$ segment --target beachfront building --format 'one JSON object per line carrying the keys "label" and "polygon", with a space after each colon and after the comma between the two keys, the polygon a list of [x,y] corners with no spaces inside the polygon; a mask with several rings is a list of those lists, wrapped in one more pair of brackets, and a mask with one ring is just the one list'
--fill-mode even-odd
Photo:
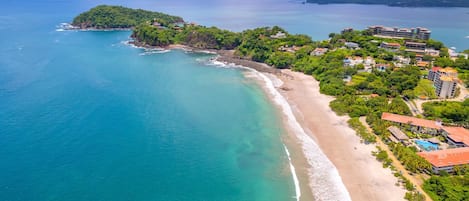
{"label": "beachfront building", "polygon": [[442,150],[427,152],[420,152],[417,154],[424,158],[431,163],[432,167],[432,171],[435,173],[439,173],[442,171],[449,172],[453,172],[455,166],[465,165],[469,164],[469,147],[459,148]]}
{"label": "beachfront building", "polygon": [[374,36],[379,37],[386,37],[397,38],[404,39],[402,38],[413,39],[417,39],[426,40],[430,39],[431,35],[431,31],[429,29],[420,27],[414,28],[408,28],[388,27],[380,25],[374,25],[376,26],[372,26],[368,27],[368,29]]}
{"label": "beachfront building", "polygon": [[382,48],[388,51],[396,52],[397,51],[401,48],[401,45],[398,43],[393,43],[383,42],[380,44],[380,48]]}
{"label": "beachfront building", "polygon": [[462,127],[443,127],[443,134],[447,139],[449,145],[456,147],[469,147],[469,130],[466,129]]}
{"label": "beachfront building", "polygon": [[397,123],[401,126],[406,125],[411,125],[411,131],[415,133],[428,134],[434,135],[441,134],[447,139],[449,145],[456,147],[469,147],[469,130],[462,127],[456,127],[442,126],[442,123],[439,121],[435,121],[423,119],[418,118],[409,116],[394,114],[385,112],[382,115],[381,119]]}
{"label": "beachfront building", "polygon": [[309,54],[312,56],[321,56],[325,54],[326,52],[327,54],[328,48],[316,48]]}
{"label": "beachfront building", "polygon": [[383,112],[381,119],[397,123],[401,126],[408,125],[410,125],[410,130],[415,133],[428,134],[435,135],[439,134],[442,128],[442,123],[439,121],[435,121],[417,118],[409,116],[395,114]]}
{"label": "beachfront building", "polygon": [[[469,130],[462,127],[454,127],[442,126],[441,122],[437,121],[428,120],[407,116],[389,113],[383,113],[381,119],[397,123],[401,126],[410,125],[413,133],[422,133],[435,135],[440,134],[446,138],[448,145],[456,148],[425,152],[425,151],[417,153],[431,163],[433,172],[438,173],[441,171],[452,172],[454,167],[460,165],[465,165],[469,164]],[[391,132],[392,136],[391,140],[401,142],[405,142],[406,137],[405,134],[396,127],[394,129],[392,126],[387,129]],[[434,138],[426,140],[436,144],[439,141]]]}
{"label": "beachfront building", "polygon": [[398,142],[401,143],[406,144],[409,139],[407,135],[398,128],[394,126],[390,126],[389,128],[388,126],[388,132],[389,130],[391,134],[389,138],[390,138],[391,141],[398,143]]}

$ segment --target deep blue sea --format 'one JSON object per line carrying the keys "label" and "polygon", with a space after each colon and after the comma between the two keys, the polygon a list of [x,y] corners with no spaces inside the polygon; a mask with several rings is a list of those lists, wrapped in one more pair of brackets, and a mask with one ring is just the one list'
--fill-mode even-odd
{"label": "deep blue sea", "polygon": [[0,8],[0,200],[9,201],[50,200],[176,200],[180,201],[199,200],[294,200],[295,188],[282,141],[284,133],[279,115],[260,87],[245,77],[241,69],[215,67],[206,64],[211,55],[178,51],[163,53],[147,52],[124,44],[131,32],[77,32],[56,30],[59,23],[71,21],[74,16],[98,4],[116,4],[165,12],[182,16],[187,20],[210,26],[217,26],[236,31],[260,26],[281,25],[291,32],[311,35],[315,39],[325,39],[330,32],[336,32],[345,27],[364,28],[372,23],[396,26],[425,26],[433,30],[433,36],[460,50],[469,48],[469,8],[392,8],[384,6],[342,5],[304,5],[296,1],[281,0],[239,1],[230,0],[172,1],[141,0],[95,1],[38,0],[34,1],[2,1]]}

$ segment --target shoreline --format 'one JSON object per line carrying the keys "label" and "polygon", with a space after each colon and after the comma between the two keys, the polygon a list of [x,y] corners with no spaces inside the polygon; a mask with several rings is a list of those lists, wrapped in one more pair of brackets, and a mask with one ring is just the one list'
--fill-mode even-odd
{"label": "shoreline", "polygon": [[[338,116],[330,109],[329,104],[334,98],[330,96],[324,95],[319,92],[319,83],[311,76],[285,69],[278,72],[261,71],[250,67],[254,65],[267,65],[251,61],[235,62],[241,60],[237,58],[226,59],[227,55],[224,55],[224,59],[216,61],[244,66],[258,72],[265,79],[259,83],[268,96],[281,113],[287,134],[284,140],[285,145],[291,153],[291,159],[299,179],[301,194],[300,200],[311,200],[307,198],[318,200],[403,200],[406,192],[403,187],[394,185],[399,181],[392,173],[390,169],[383,168],[381,162],[377,161],[371,152],[376,151],[375,144],[364,145],[353,129],[347,125],[348,116]],[[279,104],[276,95],[271,93],[274,89],[285,100],[288,106]],[[293,119],[285,114],[289,107],[292,111]],[[329,182],[336,182],[333,187],[323,188]],[[267,82],[280,83],[276,86],[272,85],[270,90]],[[318,162],[318,158],[321,158],[321,154],[325,156],[325,160]],[[341,198],[326,196],[336,196],[342,192]],[[345,185],[345,192],[340,189],[341,185]],[[295,128],[295,121],[300,128]],[[329,160],[332,166],[326,165]],[[322,171],[326,171],[325,176]],[[311,151],[315,148],[319,149]]]}
{"label": "shoreline", "polygon": [[157,49],[167,50],[180,49],[186,51],[208,53],[217,55],[214,60],[215,61],[248,69],[257,75],[261,87],[280,113],[287,135],[283,138],[285,150],[288,154],[291,171],[295,186],[296,199],[303,200],[403,200],[406,190],[394,184],[399,180],[393,176],[391,170],[383,168],[381,163],[372,156],[371,152],[377,150],[373,144],[367,145],[361,143],[354,130],[349,127],[347,123],[348,117],[337,116],[330,108],[328,103],[335,98],[319,93],[319,83],[311,76],[286,69],[282,70],[271,67],[266,64],[240,58],[234,56],[234,50],[209,50],[193,48],[183,45],[170,45],[166,47],[143,46],[133,43],[129,43],[137,47],[145,49]]}

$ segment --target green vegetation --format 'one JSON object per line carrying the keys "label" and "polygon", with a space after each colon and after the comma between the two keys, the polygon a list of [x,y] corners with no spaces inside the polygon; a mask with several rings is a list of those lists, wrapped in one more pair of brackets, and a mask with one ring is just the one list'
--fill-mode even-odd
{"label": "green vegetation", "polygon": [[161,13],[157,12],[153,12],[140,9],[135,9],[127,8],[120,6],[113,6],[101,5],[96,7],[95,7],[88,11],[81,14],[74,18],[72,25],[83,29],[90,28],[103,29],[126,28],[132,28],[144,22],[156,19],[163,24],[167,24],[183,22],[182,18]]}
{"label": "green vegetation", "polygon": [[446,176],[433,176],[429,179],[425,181],[423,187],[434,201],[442,201],[469,200],[469,174],[466,173],[464,176],[452,176],[454,177]]}
{"label": "green vegetation", "polygon": [[349,126],[353,128],[357,133],[365,142],[366,143],[372,143],[376,142],[376,136],[372,134],[367,131],[365,126],[362,125],[358,118],[351,118],[348,122]]}
{"label": "green vegetation", "polygon": [[379,161],[383,163],[383,167],[386,168],[391,166],[392,165],[392,161],[389,157],[386,151],[382,150],[378,145],[377,148],[378,150],[379,151],[371,153],[376,157],[376,159]]}
{"label": "green vegetation", "polygon": [[224,30],[219,29],[215,27],[208,27],[187,25],[178,30],[169,28],[165,28],[154,26],[150,24],[141,24],[134,29],[132,36],[140,45],[161,46],[166,46],[172,44],[181,44],[196,48],[207,49],[232,49],[240,44],[240,34]]}
{"label": "green vegetation", "polygon": [[414,192],[407,192],[405,195],[405,199],[411,201],[425,201],[425,197],[421,194],[418,192],[412,191]]}
{"label": "green vegetation", "polygon": [[429,80],[425,79],[421,79],[416,87],[414,88],[413,93],[413,97],[409,97],[409,98],[413,98],[426,97],[430,99],[435,99],[437,98],[436,94],[435,89],[433,86],[433,82]]}
{"label": "green vegetation", "polygon": [[[421,79],[427,69],[416,68],[416,55],[402,50],[391,51],[378,47],[383,42],[392,42],[404,45],[404,40],[379,38],[373,36],[367,31],[354,31],[341,34],[330,33],[330,40],[316,41],[305,35],[294,35],[277,26],[258,28],[237,33],[212,27],[184,24],[182,18],[155,12],[131,9],[115,6],[99,6],[75,18],[73,24],[82,28],[134,28],[132,35],[137,46],[167,46],[173,44],[180,44],[201,49],[234,50],[236,56],[249,60],[266,63],[277,68],[289,68],[315,77],[320,83],[320,93],[336,96],[335,100],[330,103],[330,107],[338,114],[352,117],[348,123],[366,143],[375,142],[377,137],[388,143],[394,154],[411,173],[430,172],[431,165],[424,159],[416,154],[416,147],[407,147],[389,142],[388,138],[390,134],[387,129],[393,123],[381,120],[382,113],[387,112],[411,116],[411,112],[401,97],[414,98],[419,96],[436,97],[431,82]],[[469,123],[469,99],[462,103],[456,102],[433,102],[424,104],[425,116],[433,119],[440,118],[449,123]],[[426,190],[433,193],[434,197],[443,200],[451,200],[455,198],[467,199],[468,190],[462,184],[469,184],[466,180],[462,180],[458,177],[434,178],[426,182]],[[423,60],[434,61],[436,66],[455,67],[464,81],[469,84],[469,60],[462,58],[451,60],[445,52],[447,48],[440,41],[428,40],[428,46],[441,50],[442,54],[438,57],[425,56]],[[344,59],[351,57],[372,58],[376,63],[387,68],[364,71],[366,64],[345,65]],[[407,200],[423,200],[422,195],[416,193],[413,184],[404,178],[405,186],[410,192],[405,195]],[[386,167],[391,163],[386,152],[380,150],[374,154]],[[360,116],[365,116],[368,123],[374,130],[374,134],[369,133],[359,120]],[[314,48],[328,48],[328,52],[320,56],[311,56]],[[396,58],[408,58],[412,61],[410,65],[399,64]],[[361,48],[351,49],[345,47],[345,42],[353,42],[358,44]],[[346,83],[344,78],[351,78],[351,82]],[[464,197],[459,196],[459,192],[466,192]],[[459,1],[445,1],[449,3],[458,3]],[[461,168],[460,172],[465,172],[466,168]],[[448,184],[453,183],[454,189]],[[447,195],[446,188],[451,195]],[[441,1],[431,1],[437,3]]]}
{"label": "green vegetation", "polygon": [[389,1],[387,0],[307,0],[308,3],[328,4],[341,3],[345,3],[368,4],[381,4],[390,6],[407,7],[469,7],[469,2],[468,2],[464,0],[455,0],[451,1],[441,0],[418,0],[420,1],[412,0]]}
{"label": "green vegetation", "polygon": [[441,119],[443,122],[461,124],[468,124],[469,120],[469,99],[467,99],[463,102],[446,101],[432,102],[428,102],[423,104],[424,114],[427,117],[431,119]]}
{"label": "green vegetation", "polygon": [[410,147],[407,147],[401,144],[392,144],[391,148],[394,154],[403,164],[408,171],[415,173],[423,172],[427,172],[431,171],[431,164],[423,158],[416,154],[416,150]]}

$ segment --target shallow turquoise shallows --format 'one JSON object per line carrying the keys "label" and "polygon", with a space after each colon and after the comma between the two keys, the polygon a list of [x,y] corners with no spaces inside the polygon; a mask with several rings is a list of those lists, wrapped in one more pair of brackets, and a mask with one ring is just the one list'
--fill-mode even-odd
{"label": "shallow turquoise shallows", "polygon": [[30,64],[18,66],[27,69],[22,82],[7,79],[2,83],[0,152],[2,156],[0,178],[0,200],[288,200],[295,194],[286,156],[281,141],[281,128],[276,114],[258,86],[244,78],[240,70],[213,67],[202,64],[209,55],[201,54],[187,54],[179,50],[161,54],[144,54],[143,50],[135,49],[121,43],[128,38],[129,32],[70,32],[66,33],[50,33],[51,38],[42,38],[43,43],[49,43],[43,52],[35,48],[37,44],[27,45],[17,53],[32,54],[28,58],[17,62]]}
{"label": "shallow turquoise shallows", "polygon": [[211,56],[206,54],[188,54],[181,51],[174,51],[162,54],[145,54],[144,50],[136,49],[122,43],[128,39],[130,32],[55,32],[55,26],[63,21],[57,13],[24,13],[10,16],[2,16],[1,27],[12,31],[2,33],[0,61],[0,201],[21,200],[101,200],[105,201],[184,200],[292,200],[295,192],[286,154],[281,141],[282,130],[278,116],[259,86],[245,78],[239,69],[218,68],[204,63]]}

